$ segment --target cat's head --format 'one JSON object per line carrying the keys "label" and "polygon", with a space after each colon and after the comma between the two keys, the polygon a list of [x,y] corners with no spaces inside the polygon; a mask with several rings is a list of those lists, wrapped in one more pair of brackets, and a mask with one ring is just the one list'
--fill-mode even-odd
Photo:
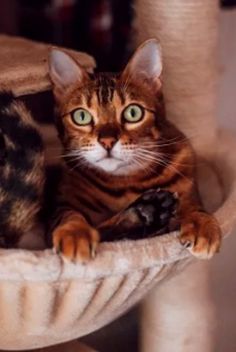
{"label": "cat's head", "polygon": [[156,40],[150,39],[139,47],[122,73],[117,75],[107,74],[90,75],[71,57],[63,51],[56,49],[52,49],[49,61],[50,75],[53,85],[53,90],[58,109],[57,123],[60,136],[64,145],[66,153],[79,164],[116,175],[130,175],[151,167],[154,162],[156,151],[157,141],[160,135],[160,127],[163,123],[163,115],[160,90],[161,90],[161,82],[160,77],[162,69],[162,63],[160,47]]}

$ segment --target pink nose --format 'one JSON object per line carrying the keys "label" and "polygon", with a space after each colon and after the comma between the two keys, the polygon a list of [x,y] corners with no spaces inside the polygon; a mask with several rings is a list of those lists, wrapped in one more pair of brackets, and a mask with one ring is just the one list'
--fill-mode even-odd
{"label": "pink nose", "polygon": [[107,150],[111,150],[116,142],[117,141],[116,138],[112,137],[103,137],[99,139],[99,143]]}

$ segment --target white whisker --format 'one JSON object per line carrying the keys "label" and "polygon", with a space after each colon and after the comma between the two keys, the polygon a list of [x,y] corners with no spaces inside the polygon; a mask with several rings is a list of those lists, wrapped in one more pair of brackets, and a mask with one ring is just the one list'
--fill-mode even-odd
{"label": "white whisker", "polygon": [[[192,182],[192,180],[186,176],[173,165],[173,162],[168,163],[163,157],[154,157],[145,153],[146,152],[137,151],[136,153],[136,157],[140,159],[138,160],[142,160],[145,162],[149,161],[153,166],[154,168],[154,165],[162,165],[181,175],[184,178]],[[176,163],[176,167],[180,165]]]}

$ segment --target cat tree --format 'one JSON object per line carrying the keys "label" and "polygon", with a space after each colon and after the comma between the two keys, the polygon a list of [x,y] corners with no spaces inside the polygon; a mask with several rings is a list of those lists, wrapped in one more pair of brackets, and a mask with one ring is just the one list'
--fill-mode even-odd
{"label": "cat tree", "polygon": [[[189,252],[180,245],[177,232],[159,237],[132,242],[132,241],[100,244],[96,259],[85,266],[64,262],[50,250],[33,251],[19,250],[0,250],[0,348],[8,350],[23,350],[43,347],[72,340],[96,330],[117,318],[145,296],[151,288],[157,287],[143,306],[142,311],[141,348],[143,352],[166,352],[213,351],[212,339],[208,326],[200,326],[201,334],[192,335],[192,331],[199,327],[189,315],[189,309],[196,312],[200,311],[208,325],[212,315],[207,292],[207,270],[206,263],[199,262],[183,271],[183,267],[193,260]],[[199,161],[199,182],[204,201],[208,208],[214,211],[225,237],[230,233],[235,223],[236,193],[236,157],[232,151],[236,146],[235,139],[223,131],[218,131],[215,120],[215,107],[217,72],[216,52],[218,21],[218,5],[216,0],[165,0],[136,0],[136,28],[142,28],[138,32],[137,41],[152,37],[158,37],[162,41],[165,68],[164,75],[164,86],[168,115],[191,139],[198,153]],[[16,95],[36,94],[50,88],[47,72],[47,46],[16,38],[0,36],[0,86],[12,89]],[[94,68],[93,58],[81,53],[72,53],[89,71]],[[183,310],[190,322],[188,327],[184,326],[182,314]],[[197,266],[204,266],[201,274],[196,275]],[[196,283],[198,290],[198,297],[196,293]]]}

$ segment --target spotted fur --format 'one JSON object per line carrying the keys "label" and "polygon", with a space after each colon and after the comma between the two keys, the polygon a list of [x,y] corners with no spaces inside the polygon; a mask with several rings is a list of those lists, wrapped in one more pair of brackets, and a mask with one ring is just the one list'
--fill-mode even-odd
{"label": "spotted fur", "polygon": [[[56,249],[69,259],[86,261],[94,255],[96,246],[103,231],[112,233],[112,229],[119,224],[119,231],[127,231],[126,224],[130,225],[128,207],[150,189],[162,189],[178,195],[179,201],[177,217],[181,227],[181,242],[190,248],[193,254],[200,257],[209,257],[220,248],[220,231],[216,220],[205,212],[199,199],[195,179],[195,157],[189,141],[177,128],[166,119],[160,79],[161,68],[160,49],[155,40],[144,43],[138,50],[122,73],[117,75],[100,73],[90,76],[71,58],[64,53],[57,50],[52,51],[50,59],[50,74],[53,85],[53,90],[57,105],[57,125],[60,138],[64,147],[64,172],[58,197],[57,221],[53,233],[53,242]],[[142,113],[142,119],[136,123],[129,123],[124,118],[124,110],[132,104],[137,104]],[[75,123],[73,115],[78,108],[86,109],[93,117],[92,122],[84,127]]]}
{"label": "spotted fur", "polygon": [[1,246],[10,247],[16,246],[22,235],[31,230],[37,222],[37,216],[41,206],[44,181],[44,152],[41,137],[33,121],[29,112],[22,103],[17,101],[10,92],[1,92],[0,95],[0,194],[0,238]]}

